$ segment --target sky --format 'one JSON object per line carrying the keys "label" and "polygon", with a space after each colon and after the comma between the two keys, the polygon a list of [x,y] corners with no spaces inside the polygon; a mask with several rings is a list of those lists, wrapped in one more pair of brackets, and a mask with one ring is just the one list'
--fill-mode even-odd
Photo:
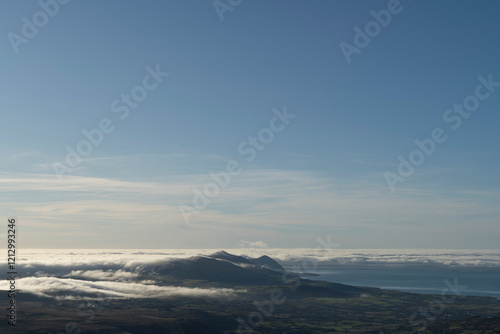
{"label": "sky", "polygon": [[[0,84],[0,197],[0,208],[5,224],[8,217],[16,217],[18,248],[281,248],[318,247],[318,238],[327,236],[344,248],[435,248],[469,249],[498,248],[500,208],[499,152],[500,58],[498,2],[408,0],[394,1],[162,1],[7,1],[1,3]],[[7,227],[2,230],[1,243],[5,243]]]}

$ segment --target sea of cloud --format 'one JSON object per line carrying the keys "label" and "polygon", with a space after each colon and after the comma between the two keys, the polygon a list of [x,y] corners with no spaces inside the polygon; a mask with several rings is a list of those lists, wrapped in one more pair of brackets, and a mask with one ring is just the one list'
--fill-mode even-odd
{"label": "sea of cloud", "polygon": [[[233,298],[245,291],[230,289],[181,287],[158,282],[154,278],[155,270],[168,268],[168,263],[174,259],[208,255],[219,250],[205,249],[122,250],[74,249],[70,250],[58,249],[26,249],[17,254],[17,288],[39,296],[60,299],[74,299],[76,295],[88,298],[128,299],[133,298],[166,298],[174,296],[187,296],[205,298]],[[458,250],[376,249],[290,249],[240,248],[224,250],[230,253],[248,257],[256,257],[267,255],[275,259],[287,269],[291,269],[307,261],[311,269],[311,263],[315,263],[318,270],[323,268],[391,266],[414,267],[444,267],[477,268],[500,267],[500,250]],[[0,281],[0,290],[8,290],[8,280]],[[0,264],[0,271],[8,272],[6,262]]]}

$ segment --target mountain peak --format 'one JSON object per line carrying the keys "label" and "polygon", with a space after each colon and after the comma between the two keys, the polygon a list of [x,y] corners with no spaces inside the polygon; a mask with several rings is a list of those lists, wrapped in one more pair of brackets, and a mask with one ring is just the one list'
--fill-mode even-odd
{"label": "mountain peak", "polygon": [[285,270],[277,261],[268,256],[264,255],[256,259],[251,259],[252,262],[266,268],[277,271],[284,272]]}
{"label": "mountain peak", "polygon": [[221,250],[219,251],[214,253],[209,256],[214,257],[221,256],[225,256],[232,255],[223,250]]}
{"label": "mountain peak", "polygon": [[236,264],[244,263],[245,264],[251,264],[253,263],[249,260],[243,257],[235,255],[228,253],[223,250],[222,250],[209,255],[208,257],[221,260],[225,260]]}
{"label": "mountain peak", "polygon": [[220,260],[223,260],[231,262],[235,264],[245,264],[256,265],[260,267],[280,272],[284,272],[285,270],[279,263],[270,257],[266,255],[264,255],[258,258],[254,258],[239,256],[228,253],[222,250],[209,255],[208,257]]}

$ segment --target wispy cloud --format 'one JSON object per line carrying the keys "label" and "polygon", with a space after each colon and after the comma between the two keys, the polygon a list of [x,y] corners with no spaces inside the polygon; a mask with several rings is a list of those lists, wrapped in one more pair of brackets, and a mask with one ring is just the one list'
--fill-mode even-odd
{"label": "wispy cloud", "polygon": [[21,151],[23,152],[18,152],[11,155],[10,158],[12,160],[16,161],[16,162],[20,160],[29,158],[41,156],[41,154],[40,152],[30,151]]}
{"label": "wispy cloud", "polygon": [[241,240],[240,245],[240,247],[245,248],[268,248],[268,244],[262,241],[253,241]]}
{"label": "wispy cloud", "polygon": [[[416,228],[436,229],[437,221],[441,230],[453,227],[475,231],[470,222],[493,231],[500,229],[496,224],[500,209],[497,204],[500,199],[500,195],[492,191],[479,190],[475,191],[455,189],[436,191],[432,189],[401,187],[396,195],[389,193],[385,184],[367,180],[340,180],[310,172],[270,169],[248,169],[233,178],[228,186],[215,198],[211,199],[210,206],[192,218],[190,234],[191,246],[201,243],[202,234],[214,236],[209,240],[228,240],[234,229],[239,227],[239,232],[225,246],[237,245],[242,238],[257,240],[278,240],[279,233],[294,233],[294,228],[317,235],[325,230],[357,228],[361,238],[365,231],[376,229],[388,233],[413,234]],[[176,228],[184,222],[177,206],[182,203],[190,204],[193,199],[193,189],[212,181],[207,174],[180,176],[153,182],[79,176],[67,176],[63,182],[58,182],[48,174],[0,173],[0,191],[4,196],[0,207],[22,218],[24,226],[30,226],[25,235],[32,244],[40,247],[40,232],[58,236],[67,224],[72,224],[72,231],[82,237],[77,241],[80,247],[91,244],[100,239],[99,233],[121,233],[122,238],[127,232],[129,239],[133,239],[138,230],[126,228],[132,226],[150,229],[161,226]],[[163,247],[159,240],[154,243],[149,239],[144,241],[143,247]],[[116,247],[120,244],[118,239],[111,246]],[[127,247],[125,241],[121,247]],[[113,224],[108,229],[106,224]]]}

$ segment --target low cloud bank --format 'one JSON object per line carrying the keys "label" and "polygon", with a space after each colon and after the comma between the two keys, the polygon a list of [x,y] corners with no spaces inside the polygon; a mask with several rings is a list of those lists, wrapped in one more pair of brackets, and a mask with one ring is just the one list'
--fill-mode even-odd
{"label": "low cloud bank", "polygon": [[[233,298],[243,291],[239,290],[220,288],[192,288],[168,286],[162,286],[139,283],[130,283],[103,281],[88,281],[69,278],[45,277],[28,277],[19,279],[18,278],[17,285],[22,292],[28,292],[43,297],[53,298],[57,300],[102,300],[148,298],[191,297],[200,298]],[[7,282],[1,282],[0,287],[3,291],[7,289]]]}
{"label": "low cloud bank", "polygon": [[[42,249],[38,250],[25,250],[17,258],[19,277],[35,276],[40,277],[63,277],[93,280],[101,280],[126,282],[135,281],[145,272],[153,273],[160,268],[168,267],[168,263],[172,260],[212,254],[218,250],[210,249],[178,250],[180,249],[149,250],[53,250]],[[237,249],[225,249],[228,253],[256,258],[263,255],[267,255],[277,260],[285,267],[290,268],[305,260],[317,262],[319,268],[326,267],[402,266],[467,267],[479,268],[484,267],[500,267],[500,250],[461,250],[375,249],[280,249],[241,248]],[[0,263],[0,271],[7,272],[7,263]]]}
{"label": "low cloud bank", "polygon": [[[213,254],[216,250],[201,250],[25,250],[17,259],[17,289],[40,296],[60,300],[160,298],[167,298],[179,296],[201,298],[233,298],[246,291],[221,288],[194,288],[171,286],[160,283],[162,275],[168,275],[184,262],[178,260],[196,256]],[[263,255],[267,255],[277,260],[286,268],[290,270],[301,267],[305,260],[309,263],[316,263],[318,269],[325,269],[345,267],[395,266],[456,267],[485,268],[500,267],[500,250],[403,250],[391,249],[387,250],[311,249],[279,249],[242,248],[225,250],[230,253],[255,258]],[[0,282],[0,289],[8,291],[8,281],[4,280]],[[0,271],[7,272],[7,266],[4,262],[0,267]]]}

